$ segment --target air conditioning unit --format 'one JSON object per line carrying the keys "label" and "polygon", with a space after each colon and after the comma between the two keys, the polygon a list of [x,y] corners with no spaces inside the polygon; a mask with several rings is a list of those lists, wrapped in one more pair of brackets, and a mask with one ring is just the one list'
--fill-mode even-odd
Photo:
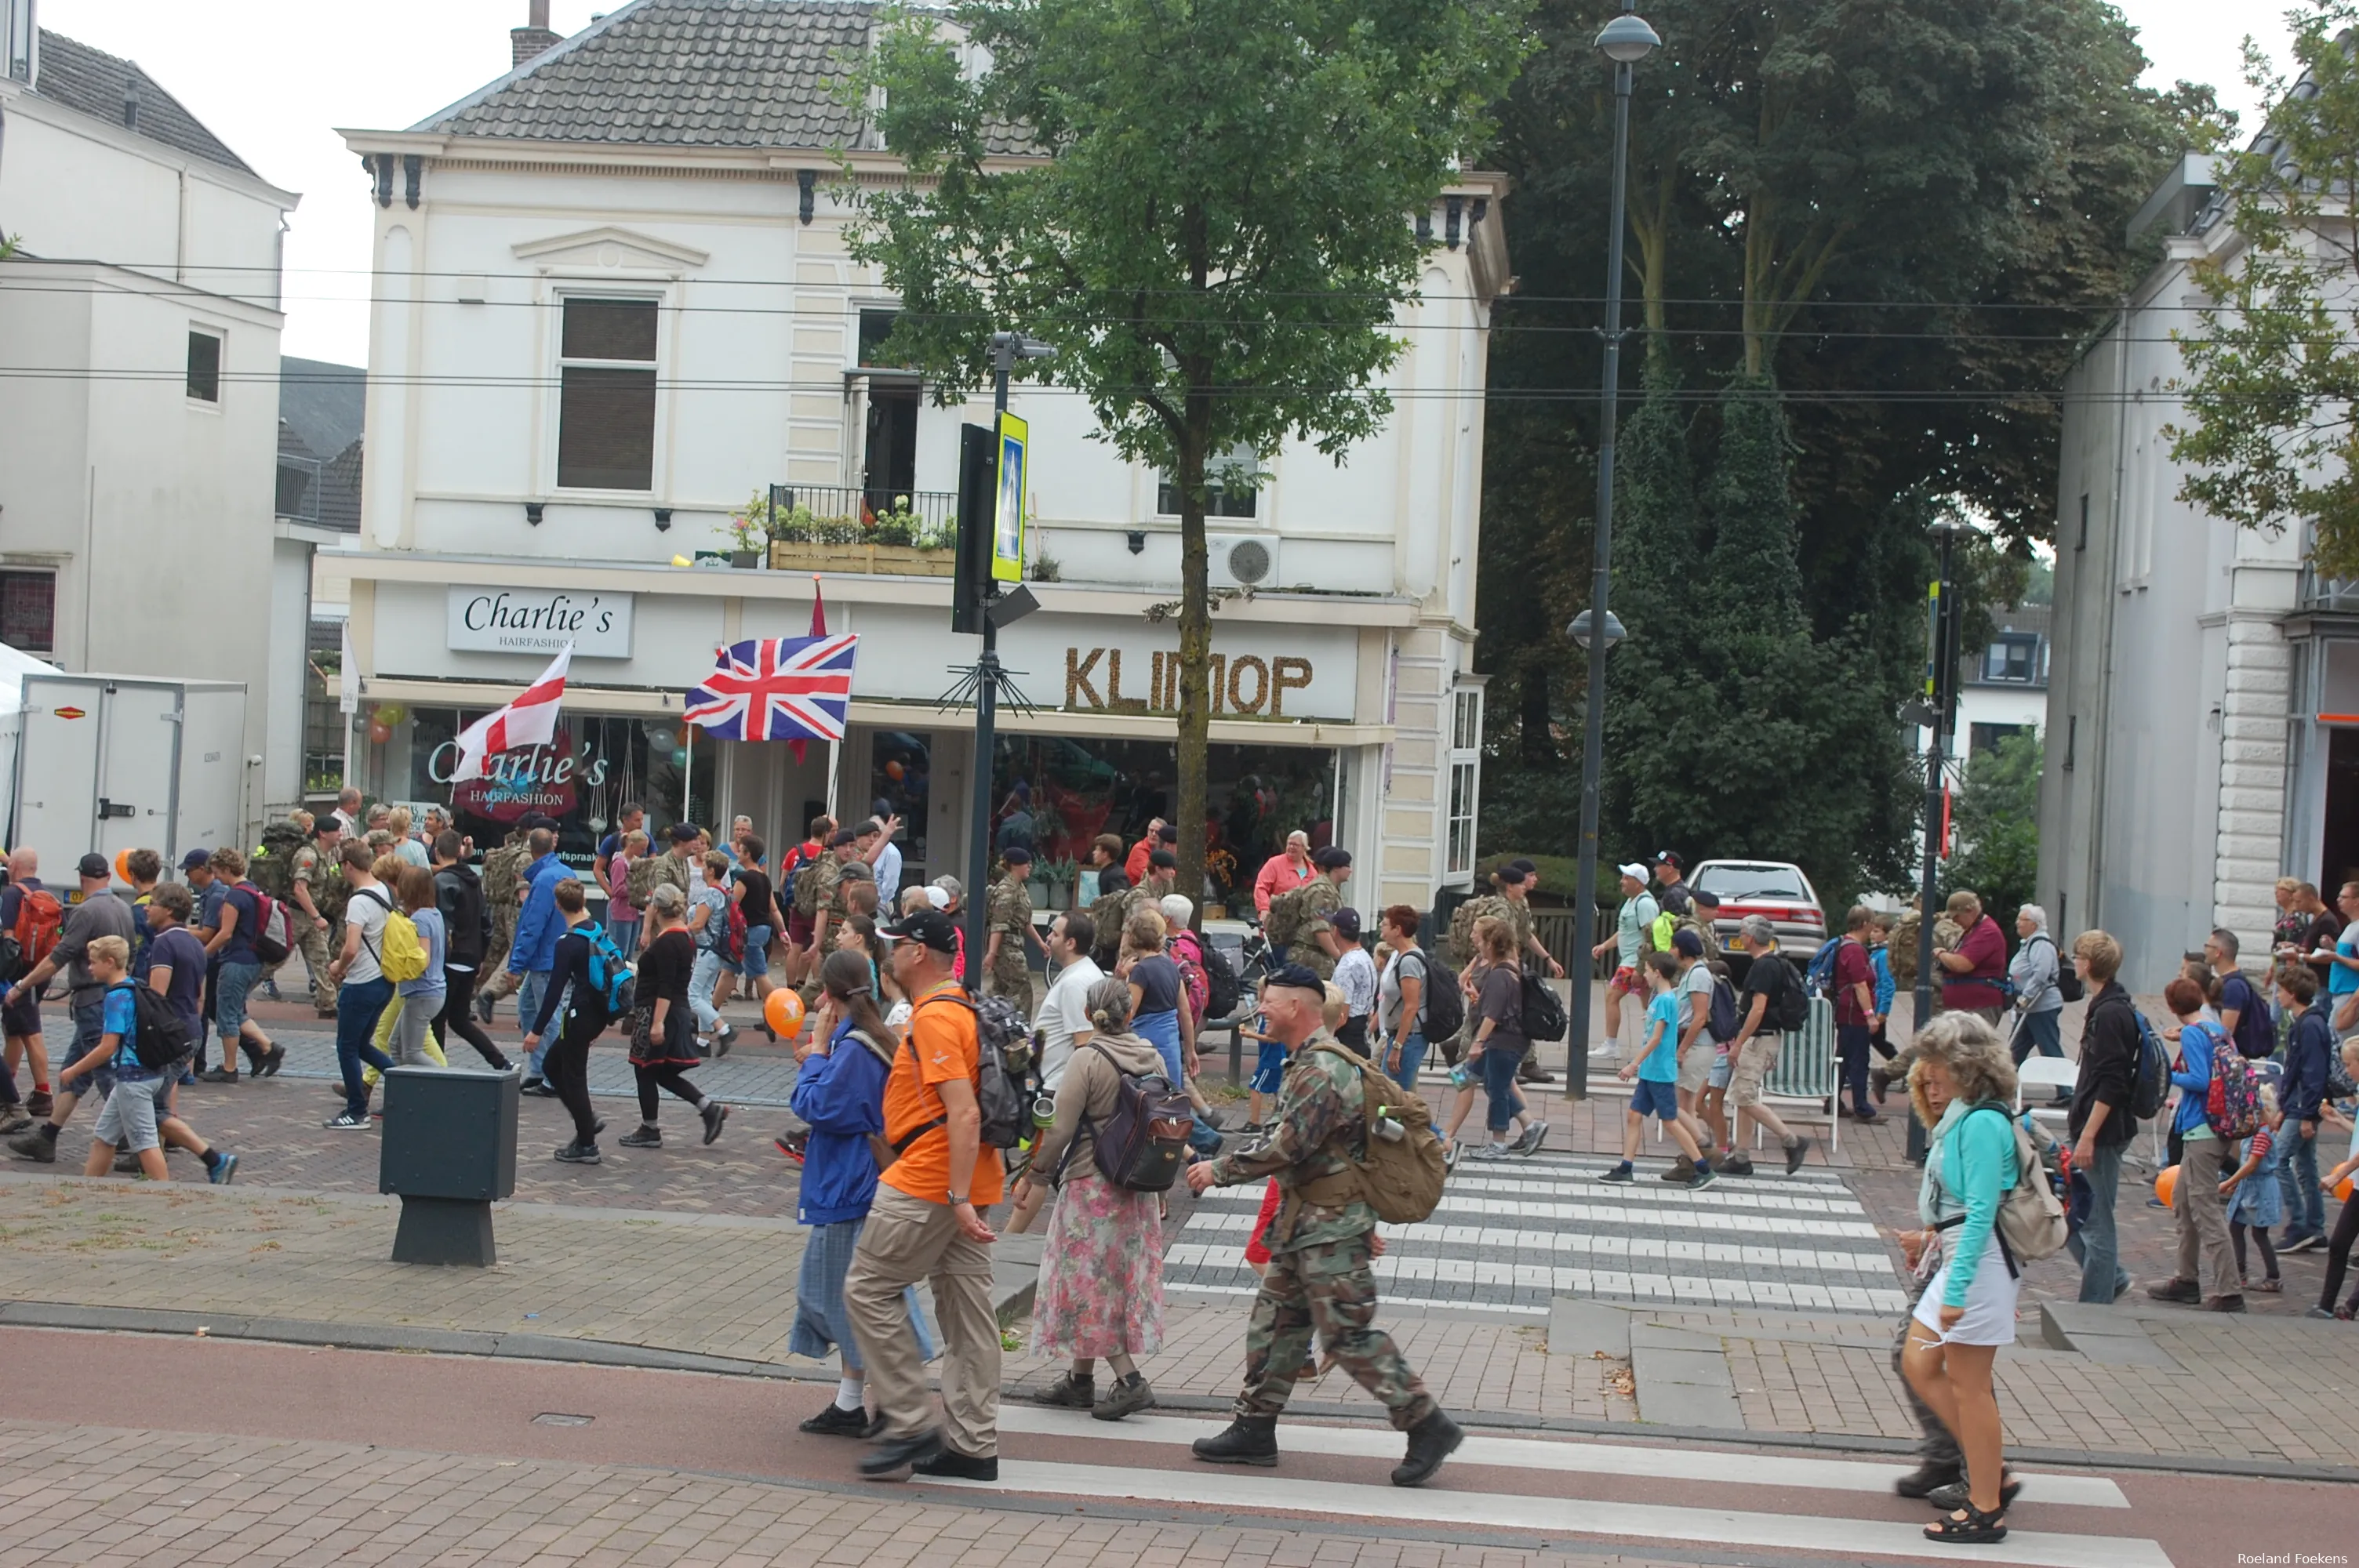
{"label": "air conditioning unit", "polygon": [[1209,579],[1212,587],[1270,588],[1277,582],[1277,539],[1265,535],[1213,535],[1208,536]]}

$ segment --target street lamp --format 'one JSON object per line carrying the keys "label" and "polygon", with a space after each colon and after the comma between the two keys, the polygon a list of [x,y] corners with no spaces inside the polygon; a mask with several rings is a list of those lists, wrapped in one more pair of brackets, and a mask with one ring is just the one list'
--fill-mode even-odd
{"label": "street lamp", "polygon": [[[1624,0],[1623,14],[1608,22],[1594,39],[1596,48],[1614,62],[1615,100],[1599,443],[1591,603],[1568,630],[1587,653],[1588,669],[1576,902],[1576,951],[1570,1011],[1569,1093],[1586,1098],[1591,1009],[1591,949],[1594,942],[1598,856],[1598,827],[1607,651],[1623,632],[1608,608],[1622,310],[1628,129],[1634,65],[1661,46],[1660,37],[1633,10],[1635,0]],[[1603,636],[1590,636],[1592,612],[1603,620]]]}

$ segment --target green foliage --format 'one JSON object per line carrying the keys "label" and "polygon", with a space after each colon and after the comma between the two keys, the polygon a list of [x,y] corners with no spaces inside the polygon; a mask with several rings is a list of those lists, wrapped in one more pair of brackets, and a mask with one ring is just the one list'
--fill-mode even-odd
{"label": "green foliage", "polygon": [[[1021,366],[1085,397],[1103,438],[1125,458],[1169,472],[1180,495],[1179,773],[1180,885],[1194,886],[1203,852],[1211,604],[1204,522],[1210,460],[1242,448],[1266,460],[1289,437],[1336,458],[1384,427],[1391,406],[1378,382],[1405,347],[1391,329],[1427,252],[1411,222],[1492,136],[1491,109],[1524,52],[1521,0],[956,0],[943,8],[892,8],[847,93],[881,95],[876,127],[916,178],[899,188],[862,188],[853,255],[879,267],[904,304],[885,351],[950,398],[984,384],[993,330],[1020,330],[1053,345],[1057,358]],[[989,54],[988,70],[964,72],[952,37]]]}
{"label": "green foliage", "polygon": [[758,491],[718,529],[740,550],[762,550],[768,540],[798,544],[900,546],[929,549],[947,549],[955,547],[955,526],[929,527],[921,515],[914,512],[907,496],[897,497],[886,511],[861,515],[818,515],[803,503],[774,513],[764,492]]}
{"label": "green foliage", "polygon": [[2037,807],[2043,753],[2041,735],[2033,731],[2002,737],[1993,750],[1970,758],[1951,806],[1957,851],[1942,864],[1938,888],[1942,898],[1961,887],[1976,892],[1985,911],[2011,931],[2013,914],[2021,904],[2036,901],[2038,847]]}
{"label": "green foliage", "polygon": [[2190,466],[2179,497],[2243,526],[2275,532],[2308,524],[2314,530],[2310,556],[2319,571],[2342,578],[2359,574],[2359,422],[2353,399],[2359,392],[2358,240],[2348,217],[2352,191],[2359,187],[2359,65],[2345,30],[2359,25],[2359,5],[2350,0],[2316,0],[2314,10],[2292,13],[2298,80],[2278,72],[2248,41],[2246,79],[2272,108],[2266,135],[2252,150],[2221,156],[2214,174],[2242,251],[2196,263],[2194,276],[2217,304],[2199,311],[2196,329],[2179,337],[2188,371],[2183,388],[2190,426],[2168,427],[2174,460]]}

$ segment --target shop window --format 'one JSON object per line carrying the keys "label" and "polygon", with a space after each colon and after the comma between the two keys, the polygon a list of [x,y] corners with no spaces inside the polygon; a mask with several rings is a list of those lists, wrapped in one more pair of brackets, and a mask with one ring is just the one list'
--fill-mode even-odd
{"label": "shop window", "polygon": [[188,332],[185,384],[187,396],[193,400],[214,404],[220,402],[223,339],[218,333],[192,329]]}
{"label": "shop window", "polygon": [[899,886],[907,888],[930,880],[928,837],[930,816],[930,755],[934,738],[930,732],[877,731],[871,739],[871,773],[867,799],[872,812],[880,806],[886,813],[903,819],[896,841],[903,855]]}
{"label": "shop window", "polygon": [[1482,726],[1482,691],[1479,687],[1457,691],[1454,697],[1450,753],[1445,874],[1451,877],[1471,873],[1473,869],[1478,813]]}
{"label": "shop window", "polygon": [[55,574],[49,571],[0,571],[0,642],[23,652],[46,654],[54,652]]}
{"label": "shop window", "polygon": [[[1257,515],[1256,458],[1250,447],[1239,446],[1224,455],[1209,460],[1207,465],[1207,495],[1205,514],[1208,518],[1252,519]],[[1178,516],[1181,509],[1181,492],[1168,473],[1158,473],[1157,510],[1159,515]]]}
{"label": "shop window", "polygon": [[651,491],[657,398],[658,302],[652,299],[572,297],[562,302],[558,485],[567,489]]}

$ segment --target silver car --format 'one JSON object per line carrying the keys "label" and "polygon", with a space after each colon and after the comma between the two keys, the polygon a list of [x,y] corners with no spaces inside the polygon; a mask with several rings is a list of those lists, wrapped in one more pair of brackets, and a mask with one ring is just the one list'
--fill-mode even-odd
{"label": "silver car", "polygon": [[1771,921],[1782,948],[1805,964],[1828,936],[1824,907],[1800,867],[1788,862],[1709,859],[1698,864],[1688,879],[1691,892],[1713,893],[1721,902],[1714,923],[1715,934],[1725,947],[1732,943],[1744,918],[1762,914]]}

